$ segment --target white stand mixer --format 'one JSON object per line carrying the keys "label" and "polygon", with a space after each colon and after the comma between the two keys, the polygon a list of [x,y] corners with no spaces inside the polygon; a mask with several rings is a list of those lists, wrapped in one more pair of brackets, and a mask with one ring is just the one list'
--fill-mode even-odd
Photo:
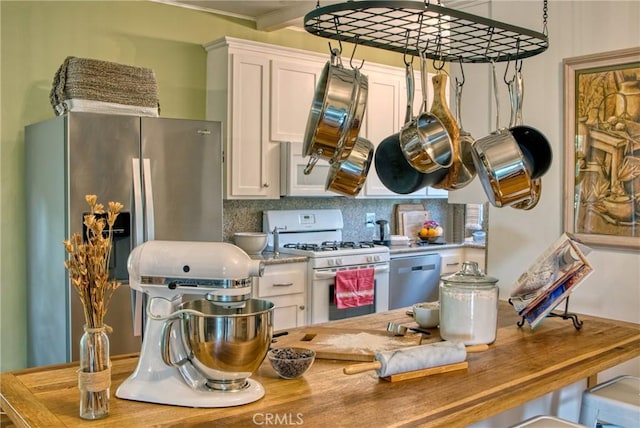
{"label": "white stand mixer", "polygon": [[[131,400],[190,407],[225,407],[241,405],[256,401],[264,396],[265,391],[262,385],[256,381],[248,378],[251,373],[231,373],[230,376],[241,376],[241,387],[222,388],[214,386],[198,364],[192,351],[188,350],[182,337],[171,325],[183,315],[207,316],[191,309],[179,310],[183,295],[201,295],[213,304],[226,308],[241,308],[249,299],[251,291],[251,276],[261,276],[264,269],[263,263],[258,260],[253,260],[243,251],[234,245],[217,242],[148,241],[135,248],[130,254],[128,264],[131,288],[148,294],[147,318],[141,351],[137,367],[131,376],[118,387],[115,397]],[[266,342],[265,354],[272,337],[271,308],[265,325],[261,340]],[[257,356],[258,365],[263,360]],[[272,303],[264,301],[272,308]]]}

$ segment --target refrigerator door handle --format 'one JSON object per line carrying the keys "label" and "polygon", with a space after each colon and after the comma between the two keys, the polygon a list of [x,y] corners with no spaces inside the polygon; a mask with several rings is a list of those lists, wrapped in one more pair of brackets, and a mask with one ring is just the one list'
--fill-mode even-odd
{"label": "refrigerator door handle", "polygon": [[143,162],[144,192],[145,194],[146,234],[145,241],[153,240],[155,239],[154,234],[155,230],[152,186],[151,171],[150,159],[144,157]]}
{"label": "refrigerator door handle", "polygon": [[132,165],[133,189],[133,201],[134,223],[134,229],[135,233],[134,237],[133,248],[143,243],[144,238],[143,219],[142,192],[141,180],[140,159],[138,158],[132,158]]}
{"label": "refrigerator door handle", "polygon": [[[134,233],[135,231],[133,246],[134,248],[144,242],[143,214],[142,197],[140,158],[132,158],[133,193]],[[143,327],[144,301],[144,294],[131,288],[131,292],[133,332],[134,336],[141,336]]]}

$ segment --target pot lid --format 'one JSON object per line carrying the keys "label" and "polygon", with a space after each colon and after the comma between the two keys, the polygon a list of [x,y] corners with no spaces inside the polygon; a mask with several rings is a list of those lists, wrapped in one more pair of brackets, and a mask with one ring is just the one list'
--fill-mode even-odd
{"label": "pot lid", "polygon": [[498,279],[484,274],[480,270],[477,262],[471,261],[464,261],[461,270],[449,276],[443,278],[442,281],[447,285],[476,286],[492,286],[499,281]]}

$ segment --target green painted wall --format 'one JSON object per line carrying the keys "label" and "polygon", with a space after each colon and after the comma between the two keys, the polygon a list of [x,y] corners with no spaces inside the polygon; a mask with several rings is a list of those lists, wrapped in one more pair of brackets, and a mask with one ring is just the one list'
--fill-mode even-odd
{"label": "green painted wall", "polygon": [[[312,36],[302,31],[284,30],[266,33],[254,30],[254,22],[223,17],[208,13],[145,1],[22,1],[0,0],[0,7],[0,97],[1,113],[0,170],[1,176],[0,245],[0,372],[26,366],[26,292],[24,162],[24,126],[54,117],[49,97],[53,77],[59,66],[67,56],[93,58],[154,69],[158,83],[162,116],[193,119],[205,119],[206,53],[202,45],[225,35],[315,51],[328,53],[327,40]],[[358,55],[370,61],[400,66],[400,56],[375,49],[359,48]],[[345,47],[349,55],[351,48],[347,43]]]}

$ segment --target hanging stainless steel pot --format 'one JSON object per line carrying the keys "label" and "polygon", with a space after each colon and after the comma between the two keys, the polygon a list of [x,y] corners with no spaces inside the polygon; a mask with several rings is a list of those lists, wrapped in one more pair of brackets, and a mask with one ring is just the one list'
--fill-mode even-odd
{"label": "hanging stainless steel pot", "polygon": [[423,102],[420,114],[413,120],[402,127],[400,134],[400,146],[406,159],[413,168],[423,173],[433,173],[444,168],[448,168],[453,162],[453,140],[458,134],[450,135],[448,130],[440,119],[428,110],[428,106],[426,58],[423,51],[420,51],[421,63],[421,73]]}
{"label": "hanging stainless steel pot", "polygon": [[511,121],[509,130],[517,141],[523,154],[532,179],[538,179],[547,172],[551,164],[553,156],[550,143],[542,133],[533,127],[524,125],[523,122],[522,107],[524,94],[524,81],[521,71],[517,71],[513,79],[507,83],[509,90],[512,107]]}
{"label": "hanging stainless steel pot", "polygon": [[318,160],[322,159],[334,162],[338,156],[346,157],[355,144],[363,119],[368,93],[368,79],[357,68],[347,69],[343,67],[338,52],[332,50],[332,59],[325,64],[316,88],[308,117],[303,144],[303,156],[311,156],[303,173],[309,174]]}
{"label": "hanging stainless steel pot", "polygon": [[[446,170],[437,171],[436,173],[428,174],[423,173],[412,167],[406,159],[400,146],[400,133],[398,132],[384,139],[376,148],[374,161],[377,175],[384,186],[391,191],[398,194],[410,194],[426,187],[440,181],[446,172]],[[405,124],[411,121],[413,109],[414,89],[414,79],[412,63],[405,60],[407,99],[407,105],[405,115]]]}
{"label": "hanging stainless steel pot", "polygon": [[531,177],[525,162],[524,157],[516,140],[508,129],[499,129],[499,109],[495,63],[492,63],[494,93],[496,104],[496,126],[497,130],[488,136],[477,140],[473,146],[472,154],[477,173],[487,197],[492,205],[499,207],[512,205],[527,200],[531,194]]}
{"label": "hanging stainless steel pot", "polygon": [[352,110],[348,119],[350,123],[345,129],[342,144],[339,144],[335,154],[329,161],[330,163],[342,161],[349,158],[351,150],[356,146],[359,137],[359,133],[365,113],[368,96],[368,77],[359,72],[359,69],[353,69],[356,75],[357,81],[356,93],[352,102]]}
{"label": "hanging stainless steel pot", "polygon": [[[532,176],[532,180],[531,193],[529,198],[521,202],[512,205],[514,209],[530,210],[538,204],[541,196],[541,178],[536,178],[534,174],[542,175],[547,170],[550,165],[552,156],[550,146],[545,137],[532,128],[523,126],[522,106],[524,93],[524,83],[521,71],[517,71],[515,77],[508,83],[511,106],[510,130],[518,142],[525,158],[525,162]],[[534,147],[530,150],[528,147]]]}
{"label": "hanging stainless steel pot", "polygon": [[374,152],[373,144],[369,141],[363,138],[359,137],[349,154],[347,158],[339,162],[335,162],[331,164],[327,177],[325,189],[331,191],[347,196],[356,196],[363,187],[370,168]]}

